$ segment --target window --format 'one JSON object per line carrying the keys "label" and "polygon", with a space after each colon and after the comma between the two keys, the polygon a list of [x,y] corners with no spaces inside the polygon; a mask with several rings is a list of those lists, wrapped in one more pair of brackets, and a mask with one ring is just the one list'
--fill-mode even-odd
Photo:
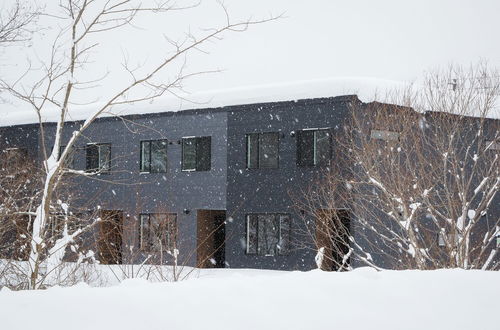
{"label": "window", "polygon": [[399,135],[401,135],[397,132],[382,130],[371,130],[371,135],[370,135],[372,139],[376,139],[390,141],[398,141],[399,139]]}
{"label": "window", "polygon": [[2,151],[2,157],[10,163],[15,162],[25,161],[28,155],[27,149],[23,148],[19,148],[15,147],[13,148],[8,148]]}
{"label": "window", "polygon": [[111,144],[88,144],[86,148],[86,168],[87,172],[109,172],[111,167]]}
{"label": "window", "polygon": [[187,137],[182,139],[182,171],[209,171],[211,167],[211,137]]}
{"label": "window", "polygon": [[278,168],[279,156],[279,132],[270,132],[268,133],[252,133],[246,135],[246,140],[247,168]]}
{"label": "window", "polygon": [[177,215],[173,213],[154,213],[150,214],[140,214],[140,224],[139,241],[141,250],[149,252],[156,252],[174,249],[176,247],[177,219]]}
{"label": "window", "polygon": [[140,150],[141,148],[140,159],[140,172],[158,173],[162,173],[166,172],[167,168],[167,140],[152,140],[150,141],[141,141]]}
{"label": "window", "polygon": [[247,254],[253,254],[266,256],[285,255],[287,254],[290,248],[290,228],[291,230],[290,216],[286,214],[273,214],[253,214],[247,215],[247,245],[246,250]]}
{"label": "window", "polygon": [[500,150],[500,142],[492,141],[486,141],[487,150]]}
{"label": "window", "polygon": [[329,129],[309,129],[305,130],[297,131],[297,166],[324,166],[328,165],[331,158],[331,148],[332,144],[331,133]]}
{"label": "window", "polygon": [[[449,234],[446,236],[450,244],[454,243],[455,245],[459,244],[460,237],[458,233],[455,233],[455,235]],[[446,246],[445,236],[444,232],[440,232],[439,234],[438,232],[438,246],[442,247]]]}
{"label": "window", "polygon": [[500,234],[496,236],[496,248],[500,248]]}
{"label": "window", "polygon": [[[66,158],[64,162],[64,167],[70,169],[74,167],[74,152],[73,148],[70,149],[68,153]],[[61,146],[59,147],[58,160],[59,160],[66,147],[67,146]]]}

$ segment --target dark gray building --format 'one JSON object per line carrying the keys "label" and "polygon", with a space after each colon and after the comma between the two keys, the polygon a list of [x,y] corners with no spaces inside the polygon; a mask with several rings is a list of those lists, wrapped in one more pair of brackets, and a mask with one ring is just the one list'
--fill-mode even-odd
{"label": "dark gray building", "polygon": [[[297,233],[304,232],[304,223],[294,204],[294,196],[313,182],[330,163],[342,161],[342,152],[334,148],[332,137],[335,131],[341,130],[353,104],[363,105],[355,95],[337,97],[223,107],[107,118],[99,118],[85,133],[85,138],[79,141],[69,166],[75,170],[96,171],[96,175],[76,178],[80,208],[97,209],[114,220],[120,235],[112,235],[105,238],[111,246],[97,245],[103,262],[140,262],[153,246],[157,233],[153,229],[162,231],[161,241],[170,251],[174,246],[179,250],[181,262],[202,267],[258,268],[292,270],[307,270],[315,267],[314,249],[299,248],[293,243],[300,239],[303,246],[313,246],[312,238]],[[25,149],[30,157],[41,159],[38,124],[0,128],[0,149],[17,148]],[[71,122],[66,125],[63,143],[69,139],[72,129],[79,122]],[[45,124],[49,136],[54,124]],[[54,141],[46,140],[49,147]]]}

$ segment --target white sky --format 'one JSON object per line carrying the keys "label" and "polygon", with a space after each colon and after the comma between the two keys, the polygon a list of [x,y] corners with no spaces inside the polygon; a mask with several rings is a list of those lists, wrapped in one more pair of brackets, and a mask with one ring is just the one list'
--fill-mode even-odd
{"label": "white sky", "polygon": [[[253,0],[246,10],[255,13],[270,11],[275,12],[285,11],[288,18],[268,25],[257,27],[243,35],[231,36],[230,40],[212,53],[215,62],[227,70],[222,81],[216,82],[221,85],[241,83],[250,85],[270,82],[342,76],[364,76],[395,80],[410,80],[416,78],[425,70],[455,62],[466,64],[484,59],[496,66],[500,66],[500,0],[411,0],[358,0],[342,1],[334,0],[286,1]],[[230,7],[236,7],[236,1],[228,1]]]}
{"label": "white sky", "polygon": [[[500,44],[498,35],[500,31],[500,0],[376,0],[254,0],[250,1],[226,0],[225,3],[234,19],[241,19],[249,16],[264,17],[270,13],[284,13],[286,17],[277,21],[253,27],[243,33],[227,34],[224,39],[204,48],[209,54],[194,53],[188,59],[188,70],[199,71],[219,69],[223,72],[189,79],[185,85],[188,92],[197,92],[329,78],[350,77],[367,77],[386,80],[410,81],[419,77],[425,71],[451,63],[470,64],[481,59],[500,69]],[[87,78],[94,78],[108,71],[112,72],[99,88],[81,96],[81,101],[86,103],[99,98],[99,92],[115,90],[127,78],[120,73],[119,66],[125,53],[132,63],[144,65],[155,63],[166,49],[162,34],[178,39],[187,28],[196,33],[200,33],[199,27],[213,27],[225,19],[213,0],[203,0],[202,6],[191,11],[153,20],[149,17],[137,23],[143,30],[135,30],[113,35],[104,40],[93,55],[96,61],[88,66],[82,74]],[[57,27],[53,25],[42,38],[37,39],[29,51],[10,48],[0,55],[0,74],[10,80],[20,74],[27,58],[34,59],[33,50],[39,58],[47,58],[50,39]],[[10,116],[28,109],[3,105],[3,112]],[[160,77],[168,79],[175,70]],[[14,0],[2,0],[3,5]]]}

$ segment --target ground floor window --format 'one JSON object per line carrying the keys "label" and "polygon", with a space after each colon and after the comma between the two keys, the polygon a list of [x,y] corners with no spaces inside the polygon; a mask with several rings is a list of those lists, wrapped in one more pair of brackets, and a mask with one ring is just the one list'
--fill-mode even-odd
{"label": "ground floor window", "polygon": [[266,256],[285,255],[287,254],[290,248],[290,231],[291,227],[290,216],[287,214],[267,213],[265,214],[251,214],[247,215],[247,243],[246,250],[247,254],[253,254]]}
{"label": "ground floor window", "polygon": [[147,252],[155,252],[172,250],[176,247],[177,225],[177,215],[173,213],[151,213],[147,214],[139,214],[140,225],[139,236],[140,249]]}

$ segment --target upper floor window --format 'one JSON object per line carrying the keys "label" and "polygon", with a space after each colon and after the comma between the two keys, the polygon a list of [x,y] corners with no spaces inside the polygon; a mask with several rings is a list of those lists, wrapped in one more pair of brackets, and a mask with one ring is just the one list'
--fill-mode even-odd
{"label": "upper floor window", "polygon": [[149,141],[141,141],[140,148],[140,172],[159,173],[166,172],[167,168],[167,140],[151,140]]}
{"label": "upper floor window", "polygon": [[328,165],[331,158],[332,148],[332,135],[330,129],[309,129],[305,130],[297,131],[297,166],[324,166]]}
{"label": "upper floor window", "polygon": [[182,171],[209,171],[211,167],[211,136],[205,137],[186,137],[182,139]]}
{"label": "upper floor window", "polygon": [[399,139],[400,134],[398,132],[383,130],[371,130],[370,138],[374,139],[390,141],[398,141]]}
{"label": "upper floor window", "polygon": [[111,144],[88,144],[86,147],[86,170],[89,172],[109,172],[111,168]]}
{"label": "upper floor window", "polygon": [[268,214],[251,214],[247,215],[247,245],[246,250],[247,254],[254,254],[267,256],[282,255],[286,255],[290,248],[290,232],[291,226],[289,214],[276,214],[270,213]]}
{"label": "upper floor window", "polygon": [[500,150],[500,141],[486,141],[486,144],[487,150]]}
{"label": "upper floor window", "polygon": [[268,132],[266,133],[252,133],[246,135],[246,147],[247,161],[246,168],[278,168],[279,158],[279,132]]}
{"label": "upper floor window", "polygon": [[139,241],[140,249],[144,251],[151,252],[169,251],[173,250],[176,246],[177,222],[177,215],[174,213],[150,213],[148,214],[140,214],[140,224]]}

